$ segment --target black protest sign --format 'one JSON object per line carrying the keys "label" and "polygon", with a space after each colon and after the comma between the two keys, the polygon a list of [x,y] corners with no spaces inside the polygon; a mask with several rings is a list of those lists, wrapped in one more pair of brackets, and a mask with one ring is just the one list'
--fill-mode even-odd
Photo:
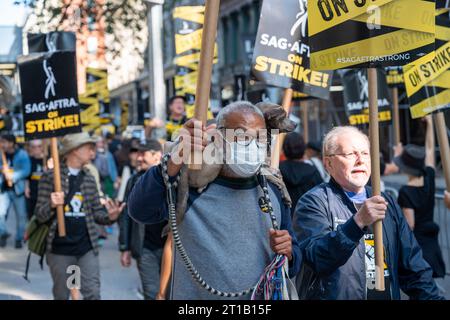
{"label": "black protest sign", "polygon": [[435,5],[434,0],[321,0],[317,1],[309,1],[309,41],[311,49],[311,68],[319,70],[333,70],[349,68],[383,67],[388,66],[401,66],[412,62],[434,50],[434,36],[435,32],[434,17]]}
{"label": "black protest sign", "polygon": [[308,13],[306,0],[264,0],[255,45],[252,64],[252,74],[259,80],[269,85],[285,88],[290,88],[313,97],[325,99],[329,99],[329,91],[331,84],[332,73],[313,70],[310,67],[310,51],[307,36],[308,32],[307,27]]}
{"label": "black protest sign", "polygon": [[436,0],[436,9],[439,9],[450,8],[450,0]]}
{"label": "black protest sign", "polygon": [[450,13],[448,9],[436,10],[436,50],[433,54],[429,54],[420,59],[414,65],[410,65],[404,76],[406,90],[410,103],[410,110],[412,118],[419,118],[431,113],[447,109],[450,104]]}
{"label": "black protest sign", "polygon": [[45,34],[41,33],[36,34],[32,33],[27,34],[28,43],[28,47],[29,53],[43,52],[52,51],[61,51],[65,50],[70,51],[76,51],[76,37],[75,33],[71,32],[50,32]]}
{"label": "black protest sign", "polygon": [[[356,126],[368,124],[369,122],[369,86],[367,74],[367,69],[354,69],[343,72],[342,81],[344,88],[344,103],[346,112],[350,125]],[[390,100],[389,92],[386,80],[385,72],[381,69],[377,69],[378,89],[378,111],[380,125],[384,123],[390,123],[391,119]]]}
{"label": "black protest sign", "polygon": [[77,93],[76,60],[74,51],[58,51],[56,52],[40,53],[36,53],[26,56],[22,56],[18,59],[20,82],[22,94],[22,109],[25,133],[25,139],[30,140],[62,136],[67,134],[81,132],[80,110],[78,102]]}
{"label": "black protest sign", "polygon": [[387,67],[385,68],[386,76],[386,81],[389,87],[404,87],[404,79],[403,68],[401,67]]}

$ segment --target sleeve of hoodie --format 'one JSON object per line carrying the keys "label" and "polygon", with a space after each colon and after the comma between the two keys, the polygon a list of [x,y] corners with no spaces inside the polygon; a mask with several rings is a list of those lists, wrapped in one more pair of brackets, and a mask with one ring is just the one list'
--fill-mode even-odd
{"label": "sleeve of hoodie", "polygon": [[408,224],[398,204],[389,196],[383,195],[388,201],[391,208],[390,213],[392,213],[397,223],[398,229],[399,267],[398,271],[400,288],[413,300],[445,300],[445,298],[439,295],[439,291],[432,276],[433,272],[432,269],[424,259],[422,254],[422,250]]}
{"label": "sleeve of hoodie", "polygon": [[[129,245],[131,236],[131,224],[130,217],[128,213],[128,204],[126,204],[121,213],[118,220],[119,230],[119,251],[127,251],[131,249]],[[132,187],[133,183],[133,176],[127,182],[124,197],[124,202],[127,203],[130,191]]]}
{"label": "sleeve of hoodie", "polygon": [[309,265],[319,274],[327,275],[333,272],[348,261],[363,235],[364,231],[360,229],[353,219],[349,219],[346,223],[339,225],[334,231],[331,221],[331,214],[329,213],[326,195],[326,191],[321,187],[317,187],[300,198],[296,207],[294,214],[294,229],[303,254],[303,262]]}
{"label": "sleeve of hoodie", "polygon": [[161,166],[154,166],[148,170],[145,174],[140,177],[132,189],[129,196],[127,205],[128,207],[128,214],[137,222],[145,224],[154,224],[159,223],[168,219],[168,210],[166,202],[166,191],[161,172]]}

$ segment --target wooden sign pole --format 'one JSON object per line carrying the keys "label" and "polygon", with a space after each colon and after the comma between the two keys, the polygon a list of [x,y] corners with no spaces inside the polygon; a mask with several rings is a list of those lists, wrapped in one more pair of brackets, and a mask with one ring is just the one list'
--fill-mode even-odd
{"label": "wooden sign pole", "polygon": [[[215,43],[220,5],[220,0],[206,0],[205,7],[205,14],[202,37],[202,43],[200,55],[198,74],[196,90],[194,118],[201,121],[205,126],[207,119],[207,115],[210,93]],[[191,152],[191,160],[189,165],[189,169],[194,170],[200,170],[202,166],[201,164],[202,152],[200,151]]]}
{"label": "wooden sign pole", "polygon": [[[54,168],[53,167],[54,173],[54,188],[55,192],[61,192],[62,190],[61,183],[60,166],[58,150],[57,141],[57,137],[50,138],[51,144],[51,155],[53,160]],[[56,207],[57,215],[58,233],[60,237],[65,237],[66,235],[63,206],[60,205]]]}
{"label": "wooden sign pole", "polygon": [[[279,168],[279,163],[281,151],[285,136],[285,133],[281,133],[276,137],[274,145],[272,149],[271,163],[271,167],[277,169]],[[291,103],[292,103],[293,89],[289,88],[285,90],[283,98],[282,106],[288,115],[289,114]]]}
{"label": "wooden sign pole", "polygon": [[[369,134],[371,150],[371,179],[373,192],[372,196],[376,196],[381,194],[380,185],[380,169],[379,146],[379,130],[378,107],[377,68],[369,68],[368,71],[369,93]],[[375,289],[378,291],[385,291],[384,274],[383,237],[382,228],[382,221],[378,221],[373,224],[375,257]]]}
{"label": "wooden sign pole", "polygon": [[398,93],[398,89],[399,88],[396,87],[392,88],[393,106],[393,119],[394,139],[394,144],[397,145],[401,142],[400,134],[399,113],[399,104]]}
{"label": "wooden sign pole", "polygon": [[439,145],[442,162],[443,170],[445,178],[447,191],[450,192],[450,151],[445,120],[443,112],[440,112],[433,115],[433,119],[436,127],[436,131]]}

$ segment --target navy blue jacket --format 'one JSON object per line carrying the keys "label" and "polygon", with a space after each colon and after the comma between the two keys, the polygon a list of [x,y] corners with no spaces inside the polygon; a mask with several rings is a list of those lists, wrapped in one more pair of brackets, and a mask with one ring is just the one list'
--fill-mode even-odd
{"label": "navy blue jacket", "polygon": [[[354,205],[335,181],[331,181],[318,186],[307,193],[299,200],[294,213],[294,228],[302,250],[304,264],[306,268],[302,270],[302,277],[299,281],[309,299],[366,300],[365,248],[364,239],[364,231],[359,228],[352,217],[357,211]],[[385,258],[389,269],[392,299],[400,299],[400,288],[412,299],[442,299],[432,277],[432,269],[422,257],[422,252],[399,207],[392,197],[386,194],[381,194],[388,202],[388,208],[383,224],[383,238],[385,250]],[[372,195],[371,187],[366,187],[368,198]]]}
{"label": "navy blue jacket", "polygon": [[[156,166],[149,169],[144,175],[140,177],[131,191],[128,200],[128,212],[131,217],[140,223],[149,224],[155,224],[168,220],[168,210],[166,200],[166,190],[161,173],[161,166]],[[269,185],[277,196],[279,202],[282,210],[280,229],[288,231],[292,238],[292,259],[289,264],[289,276],[292,277],[296,275],[300,269],[301,259],[301,253],[292,225],[292,220],[290,214],[290,208],[281,201],[281,194],[275,186],[269,183]],[[224,201],[233,201],[233,199],[228,199],[224,198]],[[220,202],[216,205],[220,209]],[[189,192],[195,192],[193,188]]]}

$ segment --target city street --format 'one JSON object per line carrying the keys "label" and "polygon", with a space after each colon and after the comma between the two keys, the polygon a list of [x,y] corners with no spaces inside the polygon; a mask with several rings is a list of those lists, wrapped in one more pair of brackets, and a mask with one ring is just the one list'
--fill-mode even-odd
{"label": "city street", "polygon": [[[0,300],[43,300],[52,299],[51,288],[51,278],[46,264],[44,262],[44,270],[40,269],[37,256],[33,255],[31,261],[29,275],[30,283],[24,280],[23,277],[28,252],[25,248],[18,250],[13,248],[13,242],[10,237],[8,242],[8,246],[0,251]],[[120,264],[119,257],[119,253],[117,249],[117,236],[118,232],[117,225],[114,225],[113,232],[104,243],[100,253],[101,291],[102,299],[109,300],[130,300],[143,299],[138,290],[139,284],[139,279],[137,270],[134,261],[132,267],[128,268],[123,268]],[[437,282],[440,287],[444,289],[446,298],[450,300],[450,275],[443,280],[439,279]],[[404,181],[405,176],[398,175],[384,179],[388,185],[394,185]],[[8,226],[9,230],[14,230],[15,220],[14,214],[8,220]],[[442,251],[446,250],[443,257],[448,257],[450,253],[450,248],[441,243]],[[450,235],[450,228],[446,228],[447,235]],[[437,181],[438,186],[443,181]],[[403,299],[408,299],[404,294]],[[446,266],[448,271],[450,266]]]}
{"label": "city street", "polygon": [[[23,278],[28,251],[25,247],[20,250],[14,248],[13,240],[10,236],[7,248],[0,249],[0,300],[45,300],[52,299],[52,282],[48,268],[44,262],[44,270],[41,270],[38,262],[39,258],[35,255],[32,256],[30,265],[29,276],[30,281],[29,283]],[[142,299],[138,292],[139,280],[138,274],[135,263],[129,268],[123,268],[120,264],[119,252],[117,249],[117,225],[115,225],[113,234],[108,237],[100,251],[101,294],[102,299],[109,300],[131,300]],[[8,218],[8,227],[10,231],[14,231],[15,221],[14,216]]]}

